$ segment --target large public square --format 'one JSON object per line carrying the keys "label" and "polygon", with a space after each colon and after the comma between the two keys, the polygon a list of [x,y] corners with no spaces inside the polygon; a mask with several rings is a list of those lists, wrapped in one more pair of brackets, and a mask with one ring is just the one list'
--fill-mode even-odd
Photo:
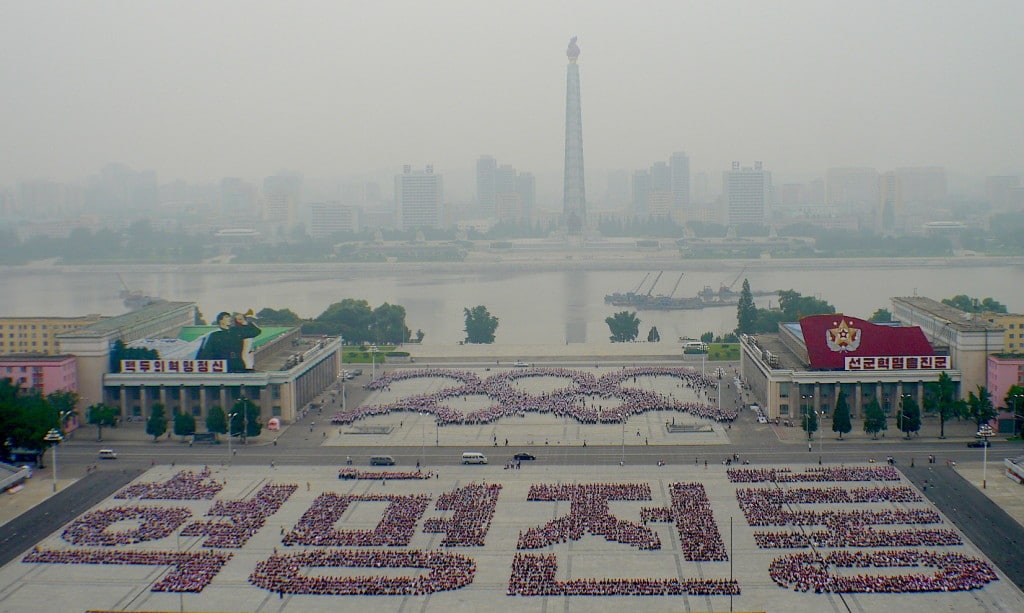
{"label": "large public square", "polygon": [[[619,400],[581,393],[573,415],[528,411],[473,423],[440,425],[430,410],[396,410],[331,424],[332,416],[366,407],[393,407],[411,398],[433,398],[452,385],[452,376],[433,376],[422,366],[420,374],[372,391],[355,382],[328,390],[301,421],[242,448],[192,448],[173,442],[152,443],[127,428],[110,436],[123,458],[61,483],[56,501],[119,471],[128,484],[68,518],[0,569],[0,611],[480,611],[728,611],[866,611],[899,606],[904,611],[1024,611],[1024,594],[931,500],[919,480],[884,462],[840,460],[832,440],[815,439],[815,453],[806,455],[799,429],[760,424],[743,412],[735,421],[716,421],[677,410],[636,412],[623,423],[587,423],[576,418],[621,410]],[[482,381],[502,373],[516,392],[546,398],[573,384],[564,372],[481,366],[467,370]],[[719,406],[717,390],[694,389],[672,375],[621,376],[621,385],[687,403]],[[428,407],[484,416],[494,401],[472,387],[467,394],[446,394]],[[978,466],[937,462],[931,470],[932,493],[950,478],[974,481]],[[488,454],[488,465],[464,466],[457,462],[464,450]],[[75,476],[76,449],[92,449],[84,439],[67,446],[68,472]],[[601,363],[572,370],[607,374],[633,367]],[[1017,496],[992,464],[992,491]],[[396,466],[368,466],[373,453],[393,454]],[[724,387],[723,407],[743,402],[737,387]],[[512,453],[527,449],[538,459],[511,464]],[[49,485],[39,475],[28,485],[36,497]],[[128,465],[144,471],[133,479]]]}

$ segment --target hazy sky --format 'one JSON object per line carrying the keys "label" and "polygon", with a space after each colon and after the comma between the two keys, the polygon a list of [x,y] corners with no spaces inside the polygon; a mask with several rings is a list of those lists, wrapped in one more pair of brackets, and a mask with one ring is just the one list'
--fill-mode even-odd
{"label": "hazy sky", "polygon": [[570,35],[579,36],[585,151],[588,174],[612,168],[641,169],[679,149],[689,152],[693,170],[721,171],[733,160],[760,161],[777,174],[821,174],[828,166],[871,166],[881,169],[932,164],[976,175],[1024,172],[1023,2],[1019,0],[671,1],[297,1],[166,1],[0,0],[0,184],[40,177],[76,181],[95,173],[110,160],[157,171],[161,180],[213,181],[225,176],[259,177],[290,168],[312,177],[335,177],[434,164],[438,172],[467,171],[484,152],[525,172],[562,172],[566,49]]}

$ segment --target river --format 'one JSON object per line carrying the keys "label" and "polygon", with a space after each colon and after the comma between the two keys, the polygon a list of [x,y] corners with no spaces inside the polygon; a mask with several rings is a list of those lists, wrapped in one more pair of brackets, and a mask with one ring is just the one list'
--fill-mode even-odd
{"label": "river", "polygon": [[[1024,258],[969,258],[914,260],[813,260],[692,262],[654,258],[627,263],[563,261],[459,264],[309,265],[87,266],[38,265],[0,268],[5,290],[0,297],[0,312],[5,316],[72,316],[93,313],[113,315],[127,311],[118,293],[127,286],[164,299],[196,302],[208,321],[221,310],[236,311],[289,308],[302,317],[316,317],[330,304],[346,298],[366,299],[373,307],[385,302],[404,305],[411,330],[423,329],[428,343],[455,343],[463,338],[463,308],[483,305],[499,319],[496,342],[511,344],[603,343],[608,339],[606,317],[624,308],[604,304],[605,294],[635,290],[647,273],[652,273],[641,289],[645,292],[659,269],[665,271],[653,294],[669,294],[683,272],[675,296],[691,296],[705,286],[733,285],[737,291],[746,277],[754,290],[790,289],[830,302],[838,311],[867,319],[878,308],[890,308],[890,297],[919,295],[940,299],[963,293],[976,298],[993,297],[1015,313],[1024,309]],[[664,342],[709,331],[721,334],[735,329],[735,306],[699,310],[639,312],[641,338],[655,325]],[[767,306],[774,298],[759,297],[758,306]]]}

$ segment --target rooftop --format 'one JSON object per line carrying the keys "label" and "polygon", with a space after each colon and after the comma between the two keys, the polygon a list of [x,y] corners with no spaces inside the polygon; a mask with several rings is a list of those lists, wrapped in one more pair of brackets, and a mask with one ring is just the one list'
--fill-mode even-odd
{"label": "rooftop", "polygon": [[968,331],[1001,330],[1003,326],[986,321],[983,314],[966,312],[930,298],[914,296],[912,297],[895,297],[890,299],[895,303],[901,302],[936,319],[947,322],[957,330],[963,332]]}
{"label": "rooftop", "polygon": [[161,316],[195,304],[191,302],[182,302],[162,301],[150,304],[138,310],[105,319],[78,329],[60,334],[60,338],[88,338],[105,335],[126,328],[130,328],[143,324]]}

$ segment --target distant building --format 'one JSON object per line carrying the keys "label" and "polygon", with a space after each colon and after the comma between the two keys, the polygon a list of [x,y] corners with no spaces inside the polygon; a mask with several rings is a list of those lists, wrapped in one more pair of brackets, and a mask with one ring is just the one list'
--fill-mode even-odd
{"label": "distant building", "polygon": [[287,228],[292,227],[297,221],[298,205],[301,199],[302,179],[297,173],[279,173],[264,179],[263,188],[263,220],[267,222]]}
{"label": "distant building", "polygon": [[497,161],[490,155],[481,155],[476,164],[476,185],[477,205],[479,214],[485,218],[493,216],[495,212],[496,196],[497,192],[496,185],[496,179]]}
{"label": "distant building", "polygon": [[67,392],[76,392],[78,380],[76,357],[68,355],[27,355],[23,356],[0,356],[0,379],[10,379],[15,385],[24,389],[34,389],[44,396],[58,391]]}
{"label": "distant building", "polygon": [[51,356],[63,353],[57,335],[93,324],[105,318],[100,315],[94,314],[78,317],[0,317],[0,355],[21,354],[30,354]]}
{"label": "distant building", "polygon": [[669,163],[671,178],[672,206],[678,212],[687,212],[691,205],[690,170],[690,161],[688,155],[684,152],[675,152],[670,155]]}
{"label": "distant building", "polygon": [[968,313],[930,298],[920,297],[898,297],[891,299],[893,319],[906,325],[918,326],[932,344],[948,353],[954,365],[962,374],[961,396],[966,399],[967,393],[987,384],[988,376],[987,370],[988,356],[1003,349],[1004,330],[1000,324],[990,322],[978,314]]}
{"label": "distant building", "polygon": [[725,220],[727,225],[732,226],[744,224],[764,225],[768,218],[771,188],[771,173],[763,169],[762,162],[755,162],[754,167],[740,167],[739,162],[734,162],[730,171],[723,173],[723,190],[725,205]]}
{"label": "distant building", "polygon": [[433,165],[427,165],[423,171],[413,171],[409,165],[404,165],[402,173],[395,176],[395,198],[397,209],[399,230],[409,230],[419,228],[441,228],[443,219],[442,200],[442,176],[434,173]]}
{"label": "distant building", "polygon": [[874,168],[861,168],[829,168],[826,172],[826,204],[856,212],[863,212],[872,210],[879,201],[879,174]]}
{"label": "distant building", "polygon": [[345,204],[335,201],[313,203],[309,204],[310,214],[310,225],[308,232],[311,238],[316,239],[324,238],[338,232],[348,232],[357,233],[361,231],[361,211],[360,207]]}
{"label": "distant building", "polygon": [[[993,350],[1004,353],[1024,354],[1024,314],[1016,313],[995,313],[985,312],[977,315],[983,320],[1000,327],[1004,330],[1003,343],[1001,349]],[[1023,370],[1020,377],[1024,377]]]}
{"label": "distant building", "polygon": [[633,214],[638,217],[643,218],[647,217],[649,213],[648,203],[652,187],[651,173],[647,170],[635,170],[632,176],[632,206]]}

